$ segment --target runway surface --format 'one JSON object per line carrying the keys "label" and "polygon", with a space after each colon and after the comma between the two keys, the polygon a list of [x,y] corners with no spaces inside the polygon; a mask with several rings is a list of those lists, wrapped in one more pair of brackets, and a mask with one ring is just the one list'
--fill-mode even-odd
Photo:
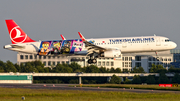
{"label": "runway surface", "polygon": [[109,88],[93,87],[69,87],[69,85],[77,85],[75,84],[0,84],[0,87],[7,88],[19,88],[34,89],[44,89],[59,90],[76,90],[91,91],[114,91],[129,92],[144,93],[180,93],[180,91],[175,91],[159,90],[153,90],[137,89],[133,89],[117,88]]}

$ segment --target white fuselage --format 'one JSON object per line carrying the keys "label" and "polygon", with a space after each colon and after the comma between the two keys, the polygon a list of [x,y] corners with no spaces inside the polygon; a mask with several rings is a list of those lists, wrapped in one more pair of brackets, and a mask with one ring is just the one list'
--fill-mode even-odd
{"label": "white fuselage", "polygon": [[119,48],[121,51],[121,53],[127,53],[140,52],[144,52],[161,51],[170,50],[176,48],[177,44],[173,42],[168,39],[169,38],[158,36],[147,36],[143,37],[127,37],[113,38],[109,38],[93,39],[87,39],[89,42],[89,40],[93,40],[95,41],[94,44],[105,48]]}
{"label": "white fuselage", "polygon": [[[120,53],[125,53],[142,52],[150,52],[161,51],[170,50],[176,48],[177,44],[173,42],[168,39],[168,38],[160,36],[146,36],[142,37],[128,37],[110,38],[105,38],[91,39],[87,39],[87,41],[93,41],[93,43],[94,45],[102,47],[108,49],[118,49],[122,52]],[[33,42],[17,44],[12,44],[4,46],[5,49],[7,49],[20,52],[35,54],[37,54],[38,51],[41,43],[41,41],[37,42]],[[83,49],[80,51],[87,51],[87,49],[83,43]],[[22,46],[22,48],[11,47],[16,45],[18,46]]]}

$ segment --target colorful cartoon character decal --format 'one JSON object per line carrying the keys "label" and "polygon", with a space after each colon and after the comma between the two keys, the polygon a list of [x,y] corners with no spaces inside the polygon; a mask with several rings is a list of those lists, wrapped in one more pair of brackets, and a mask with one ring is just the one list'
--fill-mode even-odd
{"label": "colorful cartoon character decal", "polygon": [[88,41],[93,44],[94,44],[95,41],[93,40]]}
{"label": "colorful cartoon character decal", "polygon": [[67,54],[73,54],[82,50],[83,46],[83,41],[78,39],[74,39],[76,40],[65,40],[61,41],[63,40],[46,41],[42,41],[40,47],[38,54],[41,55],[47,55],[52,54],[52,55]]}
{"label": "colorful cartoon character decal", "polygon": [[81,50],[83,46],[83,42],[79,40],[75,41],[77,40],[73,40],[72,51],[75,52],[81,51]]}
{"label": "colorful cartoon character decal", "polygon": [[50,43],[49,41],[45,41],[41,43],[40,52],[39,50],[39,55],[47,55],[49,53]]}
{"label": "colorful cartoon character decal", "polygon": [[51,54],[56,54],[54,55],[60,54],[61,44],[61,42],[55,41],[54,41],[51,46],[52,46],[51,49]]}
{"label": "colorful cartoon character decal", "polygon": [[78,41],[73,41],[73,47],[76,47],[74,51],[77,52],[77,51],[81,51],[83,44],[82,42]]}
{"label": "colorful cartoon character decal", "polygon": [[61,48],[60,53],[63,54],[68,54],[70,52],[71,48],[71,46],[72,40],[64,40],[62,45]]}

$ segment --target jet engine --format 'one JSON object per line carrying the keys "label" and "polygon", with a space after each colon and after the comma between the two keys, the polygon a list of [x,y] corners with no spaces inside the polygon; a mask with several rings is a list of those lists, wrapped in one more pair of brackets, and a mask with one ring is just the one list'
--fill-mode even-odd
{"label": "jet engine", "polygon": [[101,57],[121,57],[121,50],[117,49],[115,50],[107,50],[101,54]]}

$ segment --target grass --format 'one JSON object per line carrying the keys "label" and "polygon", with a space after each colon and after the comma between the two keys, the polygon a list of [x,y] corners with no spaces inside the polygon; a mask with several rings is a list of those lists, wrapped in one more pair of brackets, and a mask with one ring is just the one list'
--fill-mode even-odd
{"label": "grass", "polygon": [[12,88],[0,88],[0,101],[16,101],[21,100],[21,96],[25,96],[25,101],[121,101],[144,101],[170,101],[168,100],[175,101],[179,101],[180,99],[180,94],[168,93],[136,93],[126,92],[122,92],[114,91],[116,92],[94,91],[78,91],[72,90],[74,91],[66,90],[54,90],[40,89],[34,90],[36,89],[30,89]]}
{"label": "grass", "polygon": [[[82,87],[100,87],[115,88],[130,88],[139,89],[143,89],[158,90],[169,90],[176,91],[180,91],[180,86],[176,87],[159,87],[159,85],[143,85],[129,84],[84,84],[86,85],[82,85]],[[80,85],[76,85],[77,87]]]}

